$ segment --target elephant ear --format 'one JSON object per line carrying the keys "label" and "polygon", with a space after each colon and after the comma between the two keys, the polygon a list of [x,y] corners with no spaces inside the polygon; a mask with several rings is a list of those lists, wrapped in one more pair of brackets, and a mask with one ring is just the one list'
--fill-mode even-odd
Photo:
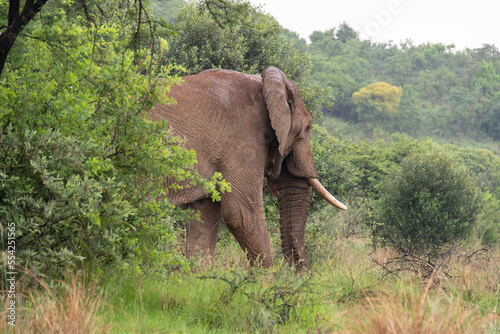
{"label": "elephant ear", "polygon": [[294,102],[298,93],[297,89],[288,79],[282,71],[275,67],[268,67],[262,72],[263,90],[264,98],[269,112],[269,116],[279,144],[278,150],[281,157],[283,157],[289,152],[293,138],[289,138],[294,116],[296,111]]}

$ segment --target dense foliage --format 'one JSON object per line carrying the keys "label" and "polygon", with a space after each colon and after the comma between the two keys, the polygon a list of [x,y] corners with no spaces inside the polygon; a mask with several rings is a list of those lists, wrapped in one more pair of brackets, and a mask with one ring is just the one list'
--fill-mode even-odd
{"label": "dense foliage", "polygon": [[150,2],[151,4],[151,8],[156,18],[161,18],[165,20],[170,23],[174,20],[176,15],[177,15],[178,11],[185,2],[182,0],[154,0]]}
{"label": "dense foliage", "polygon": [[388,177],[381,186],[379,202],[377,202],[373,233],[375,237],[407,254],[416,254],[420,256],[435,256],[441,249],[443,245],[458,241],[466,236],[472,229],[479,213],[481,202],[481,197],[472,179],[464,168],[459,168],[453,160],[442,152],[435,151],[425,154],[413,155],[405,159],[397,170]]}
{"label": "dense foliage", "polygon": [[[318,125],[314,124],[311,133],[310,144],[316,169],[318,173],[318,177],[321,182],[331,193],[340,198],[349,195],[358,186],[360,173],[349,157],[349,142],[340,140],[329,134],[326,129]],[[314,192],[311,204],[311,212],[314,212],[325,206],[325,201]]]}
{"label": "dense foliage", "polygon": [[[192,169],[195,162],[195,152],[180,147],[181,140],[172,136],[166,123],[149,121],[144,115],[154,104],[170,102],[165,93],[178,79],[168,75],[168,67],[151,77],[148,68],[158,68],[149,50],[136,43],[138,30],[146,44],[150,44],[135,18],[148,13],[137,2],[124,0],[117,7],[115,2],[86,2],[84,8],[57,1],[47,4],[39,18],[25,28],[25,35],[17,40],[9,55],[0,82],[0,218],[2,224],[2,248],[7,245],[6,222],[15,224],[16,255],[18,270],[28,269],[37,274],[65,269],[82,260],[104,262],[117,261],[127,268],[140,263],[177,264],[173,258],[175,242],[167,215],[172,209],[165,197],[167,188],[162,186],[166,177],[170,176],[178,180],[190,178],[195,182],[202,182]],[[206,182],[207,190],[217,195],[213,184]]]}
{"label": "dense foliage", "polygon": [[359,91],[352,94],[352,103],[356,106],[355,110],[358,116],[358,119],[367,122],[380,121],[381,118],[385,119],[385,116],[400,112],[397,109],[400,103],[403,88],[394,86],[384,82],[378,82],[362,88]]}
{"label": "dense foliage", "polygon": [[[362,176],[360,186],[356,188],[355,194],[368,197],[375,201],[380,198],[381,184],[390,179],[390,175],[400,167],[403,160],[411,156],[421,156],[434,151],[447,153],[451,164],[456,167],[465,168],[466,172],[474,181],[474,186],[481,190],[483,198],[480,214],[475,230],[480,240],[485,244],[494,244],[500,242],[500,208],[499,204],[500,192],[500,158],[488,150],[482,149],[463,148],[450,144],[441,145],[429,139],[417,140],[403,134],[393,134],[388,142],[380,140],[371,145],[366,142],[354,145],[349,150],[356,155],[351,161],[361,170]],[[377,203],[373,203],[373,207],[377,208]],[[374,218],[370,215],[370,220]]]}
{"label": "dense foliage", "polygon": [[[360,39],[355,31],[345,23],[336,28],[324,32],[316,31],[310,36],[311,44],[307,46],[307,51],[313,56],[313,78],[332,90],[331,100],[334,104],[329,108],[325,109],[325,113],[345,120],[369,126],[376,126],[390,132],[405,132],[415,137],[436,136],[449,138],[454,137],[488,137],[500,140],[499,104],[500,98],[500,51],[494,46],[489,44],[477,49],[457,50],[453,45],[433,44],[414,45],[410,40],[399,44],[387,43],[375,43]],[[385,82],[402,88],[401,100],[397,114],[390,118],[372,119],[359,119],[356,112],[357,107],[352,100],[353,94],[362,88],[377,82]]]}
{"label": "dense foliage", "polygon": [[[482,189],[485,202],[476,231],[485,244],[500,242],[500,206],[499,169],[500,164],[498,139],[500,114],[497,107],[500,94],[500,53],[495,46],[489,44],[477,49],[458,50],[452,45],[432,44],[414,45],[410,40],[399,44],[385,43],[375,43],[360,39],[358,34],[345,23],[336,28],[322,32],[316,31],[310,36],[311,44],[301,47],[311,54],[313,62],[312,78],[331,89],[331,106],[323,109],[325,116],[320,123],[330,131],[337,131],[341,138],[353,138],[347,150],[350,154],[347,158],[354,165],[358,175],[358,181],[348,196],[351,203],[358,205],[365,222],[371,223],[380,193],[380,184],[395,170],[399,167],[404,158],[414,154],[421,154],[435,149],[448,151],[456,162],[464,166],[475,180],[475,185]],[[451,144],[441,145],[437,143],[450,142],[469,147],[464,149]],[[288,34],[294,41],[295,45],[302,45],[296,35]],[[491,151],[474,147],[492,148],[497,155]]]}

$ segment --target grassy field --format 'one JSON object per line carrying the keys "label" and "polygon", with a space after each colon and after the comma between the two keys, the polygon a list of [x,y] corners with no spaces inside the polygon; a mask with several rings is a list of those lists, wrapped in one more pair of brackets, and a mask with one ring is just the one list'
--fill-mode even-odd
{"label": "grassy field", "polygon": [[403,267],[393,261],[395,254],[387,249],[374,250],[367,238],[355,233],[347,237],[337,229],[308,234],[309,255],[313,263],[313,273],[297,273],[286,265],[279,253],[279,239],[275,231],[271,231],[276,252],[275,268],[268,270],[248,267],[243,253],[226,232],[222,234],[213,268],[199,268],[174,271],[169,274],[154,272],[126,275],[123,271],[106,268],[94,274],[75,274],[60,284],[48,286],[41,282],[40,288],[24,291],[18,309],[16,330],[2,322],[0,332],[11,333],[448,333],[500,333],[500,251],[471,246],[455,250],[442,264],[439,270],[426,277],[415,265]]}

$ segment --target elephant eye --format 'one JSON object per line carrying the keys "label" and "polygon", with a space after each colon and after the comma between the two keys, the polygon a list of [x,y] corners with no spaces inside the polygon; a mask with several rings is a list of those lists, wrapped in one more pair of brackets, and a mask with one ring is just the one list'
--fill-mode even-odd
{"label": "elephant eye", "polygon": [[308,125],[305,130],[307,132],[309,132],[311,130],[311,126],[309,125]]}

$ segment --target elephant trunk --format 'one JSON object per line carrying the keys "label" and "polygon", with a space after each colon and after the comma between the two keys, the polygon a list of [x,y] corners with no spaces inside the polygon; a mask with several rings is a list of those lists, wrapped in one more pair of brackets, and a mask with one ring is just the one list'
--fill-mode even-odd
{"label": "elephant trunk", "polygon": [[307,182],[303,179],[288,178],[287,180],[275,182],[275,190],[278,194],[280,218],[280,227],[282,246],[282,250],[289,263],[294,265],[298,268],[305,268],[310,269],[310,265],[307,259],[304,248],[305,244],[305,227],[309,212],[312,189]]}
{"label": "elephant trunk", "polygon": [[320,182],[318,179],[314,178],[306,178],[307,181],[311,186],[318,194],[320,196],[327,201],[327,202],[336,207],[343,210],[347,210],[347,207],[328,192]]}
{"label": "elephant trunk", "polygon": [[282,244],[282,250],[289,263],[295,265],[299,268],[311,268],[305,253],[305,227],[309,212],[312,188],[323,198],[329,203],[343,210],[348,208],[332,196],[321,184],[316,178],[302,178],[291,175],[285,168],[277,180],[273,180],[267,179],[270,190],[279,199],[280,224],[280,228]]}

